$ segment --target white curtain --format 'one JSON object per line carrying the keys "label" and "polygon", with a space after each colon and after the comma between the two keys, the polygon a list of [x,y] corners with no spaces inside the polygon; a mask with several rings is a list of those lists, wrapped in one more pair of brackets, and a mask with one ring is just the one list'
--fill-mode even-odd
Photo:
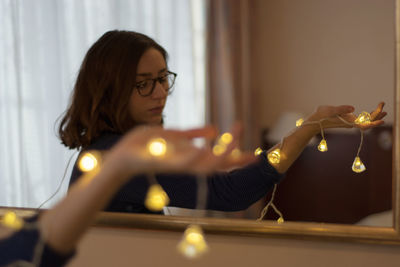
{"label": "white curtain", "polygon": [[[170,55],[169,65],[171,70],[179,73],[174,94],[167,101],[165,127],[184,128],[204,125],[204,4],[202,0],[37,0],[33,1],[19,0],[0,0],[0,190],[0,206],[37,207],[54,193],[60,183],[69,158],[73,153],[60,144],[56,136],[56,120],[66,108],[79,67],[84,55],[91,44],[106,31],[116,29],[132,30],[144,33],[153,38],[166,48]],[[49,207],[65,194],[69,178],[69,170],[60,191],[45,207]]]}

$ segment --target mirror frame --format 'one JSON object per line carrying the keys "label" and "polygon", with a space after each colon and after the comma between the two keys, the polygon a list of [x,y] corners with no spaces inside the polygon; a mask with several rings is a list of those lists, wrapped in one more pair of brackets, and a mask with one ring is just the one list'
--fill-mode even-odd
{"label": "mirror frame", "polygon": [[[229,219],[211,218],[184,217],[118,213],[101,212],[97,218],[93,226],[98,227],[108,227],[172,231],[178,231],[183,232],[186,227],[190,224],[197,224],[201,225],[206,233],[230,235],[283,238],[306,239],[353,242],[400,245],[400,147],[399,143],[400,137],[400,123],[395,123],[394,128],[393,137],[392,189],[393,199],[392,203],[393,211],[393,227],[376,227],[349,225],[322,223],[317,223],[287,222],[280,224],[274,221],[265,221],[259,222],[250,220],[238,219],[233,220]],[[395,5],[395,33],[396,37],[395,45],[396,49],[395,54],[395,122],[399,119],[400,113],[400,75],[397,73],[400,68],[400,0],[396,0]],[[36,209],[20,209],[16,208],[15,211],[22,216],[29,216],[35,213]],[[0,207],[0,215],[11,209],[6,207]]]}

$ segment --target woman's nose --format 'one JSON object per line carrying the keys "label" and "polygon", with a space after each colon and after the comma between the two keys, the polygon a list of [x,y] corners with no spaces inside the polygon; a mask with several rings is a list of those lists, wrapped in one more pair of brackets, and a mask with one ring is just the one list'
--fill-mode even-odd
{"label": "woman's nose", "polygon": [[153,97],[151,98],[165,98],[167,95],[167,91],[164,87],[159,81],[155,81],[155,87],[153,92],[151,96]]}

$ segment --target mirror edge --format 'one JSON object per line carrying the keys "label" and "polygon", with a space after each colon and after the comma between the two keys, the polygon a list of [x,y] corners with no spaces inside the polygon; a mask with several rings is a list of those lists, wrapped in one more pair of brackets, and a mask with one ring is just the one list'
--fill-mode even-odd
{"label": "mirror edge", "polygon": [[394,120],[395,124],[394,131],[394,140],[393,144],[394,148],[393,153],[393,161],[392,165],[393,171],[393,188],[392,192],[393,196],[393,201],[392,205],[393,209],[393,227],[397,234],[398,238],[400,238],[400,180],[400,147],[399,143],[400,133],[400,123],[397,122],[400,116],[400,75],[397,73],[400,69],[400,0],[396,0],[395,5],[395,38],[396,42],[395,51],[395,60],[396,58],[395,67],[395,93],[394,97],[395,101],[395,109]]}

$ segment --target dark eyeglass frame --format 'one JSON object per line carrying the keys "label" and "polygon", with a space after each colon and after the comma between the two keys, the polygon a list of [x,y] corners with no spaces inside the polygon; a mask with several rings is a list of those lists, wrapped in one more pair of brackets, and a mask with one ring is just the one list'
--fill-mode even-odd
{"label": "dark eyeglass frame", "polygon": [[[166,74],[160,77],[155,78],[151,79],[146,79],[142,81],[136,83],[135,87],[134,87],[142,97],[150,96],[153,93],[155,88],[156,82],[159,82],[162,86],[163,84],[163,79],[168,79],[168,76],[171,75],[173,76],[173,79],[171,84],[168,84],[168,88],[166,88],[166,92],[167,90],[168,94],[171,94],[173,90],[170,89],[173,88],[177,75],[178,74],[170,71],[166,71]],[[144,82],[149,82],[151,81],[152,82],[152,86],[150,92],[146,94],[142,93],[142,89],[140,89],[139,85]]]}

